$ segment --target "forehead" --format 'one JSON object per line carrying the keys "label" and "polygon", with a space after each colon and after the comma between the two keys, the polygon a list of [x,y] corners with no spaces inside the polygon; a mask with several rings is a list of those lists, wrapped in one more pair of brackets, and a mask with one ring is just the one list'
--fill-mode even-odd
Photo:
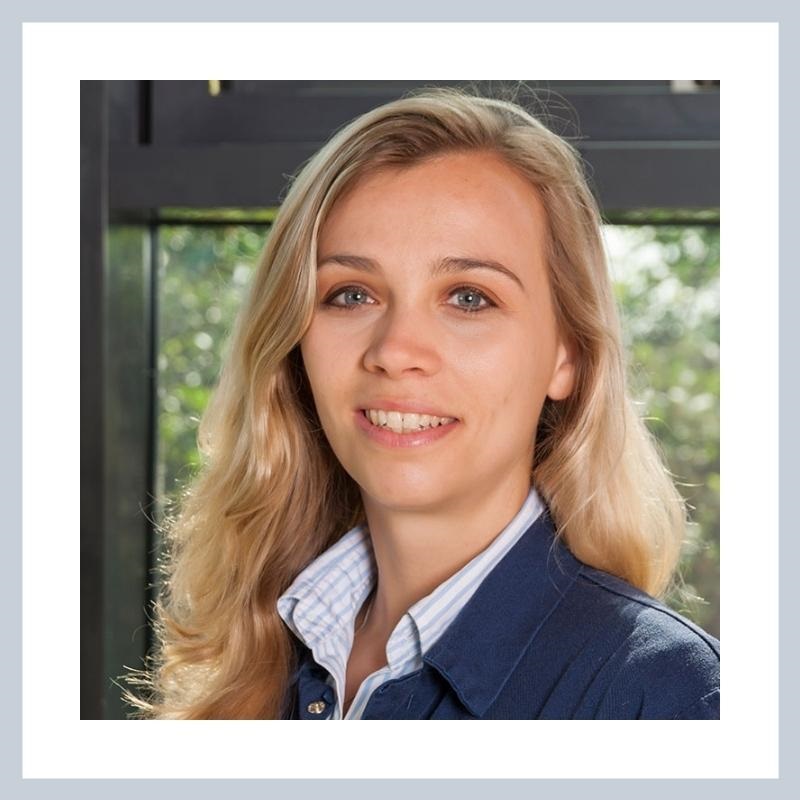
{"label": "forehead", "polygon": [[323,249],[361,246],[412,247],[451,247],[457,243],[464,248],[493,248],[493,256],[515,257],[521,251],[539,250],[546,234],[546,217],[539,193],[532,183],[495,153],[481,151],[442,154],[411,166],[381,168],[364,174],[336,200],[320,232],[320,245]]}

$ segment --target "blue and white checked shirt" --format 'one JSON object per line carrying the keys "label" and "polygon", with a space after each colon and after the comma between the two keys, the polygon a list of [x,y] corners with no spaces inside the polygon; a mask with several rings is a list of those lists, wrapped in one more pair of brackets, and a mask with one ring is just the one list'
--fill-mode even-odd
{"label": "blue and white checked shirt", "polygon": [[[329,683],[335,690],[336,701],[335,708],[329,719],[341,719],[347,663],[354,638],[354,623],[360,609],[376,583],[377,569],[370,536],[366,526],[356,526],[304,569],[277,602],[278,612],[289,628],[311,651],[316,662],[327,670],[331,676]],[[384,682],[414,672],[422,667],[422,656],[437,640],[472,596],[485,578],[540,515],[544,506],[536,490],[532,488],[518,513],[490,545],[428,595],[416,602],[403,616],[391,634],[386,646],[387,664],[364,679],[353,699],[344,719],[359,719],[373,691]]]}

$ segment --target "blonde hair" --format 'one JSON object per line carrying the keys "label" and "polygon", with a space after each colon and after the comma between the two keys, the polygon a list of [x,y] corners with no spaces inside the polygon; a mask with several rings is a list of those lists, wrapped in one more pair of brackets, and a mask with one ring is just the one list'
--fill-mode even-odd
{"label": "blonde hair", "polygon": [[531,480],[548,505],[560,535],[578,559],[616,575],[654,595],[665,592],[676,565],[685,528],[685,507],[664,467],[655,444],[629,399],[619,323],[602,245],[601,218],[575,148],[512,100],[485,97],[454,88],[424,89],[370,111],[339,130],[296,176],[271,229],[247,300],[238,317],[219,384],[202,419],[198,441],[204,464],[168,534],[170,553],[165,594],[157,606],[156,629],[159,645],[149,671],[127,677],[131,684],[146,689],[144,696],[126,695],[142,716],[186,719],[279,718],[286,705],[295,656],[292,637],[276,611],[277,600],[303,568],[364,517],[359,490],[333,454],[322,431],[299,354],[299,342],[310,324],[316,301],[316,249],[318,232],[334,202],[359,176],[382,166],[404,166],[450,151],[490,151],[499,155],[538,191],[549,223],[548,268],[558,324],[577,349],[578,369],[575,389],[565,401],[545,401],[538,428]]}

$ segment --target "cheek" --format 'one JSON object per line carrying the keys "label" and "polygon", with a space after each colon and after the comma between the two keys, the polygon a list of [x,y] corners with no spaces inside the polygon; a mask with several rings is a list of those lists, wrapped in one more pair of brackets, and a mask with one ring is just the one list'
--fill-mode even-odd
{"label": "cheek", "polygon": [[335,424],[338,418],[336,410],[340,408],[347,389],[347,379],[350,371],[345,368],[347,357],[341,344],[341,336],[331,335],[322,325],[312,324],[300,344],[300,351],[317,412],[324,427],[328,430]]}
{"label": "cheek", "polygon": [[516,430],[521,437],[526,437],[535,430],[550,380],[551,364],[551,355],[548,349],[541,344],[525,340],[524,346],[507,347],[496,353],[490,370],[484,370],[480,377],[481,392],[486,398],[486,404],[494,409],[495,425],[508,431]]}
{"label": "cheek", "polygon": [[319,313],[313,317],[312,322],[301,342],[301,348],[304,358],[323,369],[332,364],[345,363],[352,352],[355,338],[349,330],[327,315]]}
{"label": "cheek", "polygon": [[501,336],[484,339],[477,350],[463,353],[465,367],[472,371],[474,379],[481,382],[490,381],[496,386],[502,401],[512,401],[521,395],[537,394],[544,391],[548,383],[553,359],[549,343],[527,332],[518,330],[504,330]]}
{"label": "cheek", "polygon": [[315,402],[319,408],[324,399],[323,392],[324,387],[330,386],[330,377],[325,366],[331,363],[325,351],[325,337],[318,336],[319,332],[312,327],[301,341],[300,348],[303,362]]}

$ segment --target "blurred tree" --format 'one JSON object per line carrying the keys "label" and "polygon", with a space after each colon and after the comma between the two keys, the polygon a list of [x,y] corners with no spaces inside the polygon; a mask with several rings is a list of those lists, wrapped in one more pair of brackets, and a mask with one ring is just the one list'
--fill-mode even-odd
{"label": "blurred tree", "polygon": [[719,636],[719,493],[720,489],[719,432],[719,226],[665,226],[605,227],[605,236],[630,358],[631,385],[635,397],[641,402],[649,427],[658,440],[677,485],[690,506],[691,520],[681,569],[685,586],[668,597],[672,605],[709,631]]}
{"label": "blurred tree", "polygon": [[159,227],[159,346],[158,365],[159,445],[156,492],[162,503],[177,501],[182,487],[188,485],[199,463],[196,441],[198,423],[219,375],[224,349],[237,311],[244,299],[251,276],[269,229],[261,225],[189,225]]}

